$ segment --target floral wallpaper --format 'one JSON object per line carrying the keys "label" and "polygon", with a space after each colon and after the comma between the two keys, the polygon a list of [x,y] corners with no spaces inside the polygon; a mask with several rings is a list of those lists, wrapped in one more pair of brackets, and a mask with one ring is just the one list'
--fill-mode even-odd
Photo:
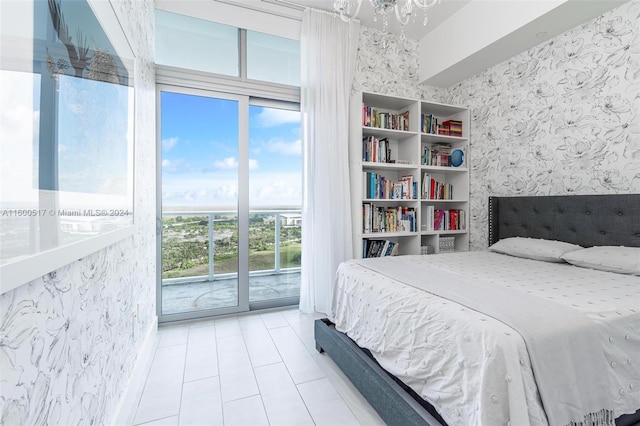
{"label": "floral wallpaper", "polygon": [[135,104],[135,235],[116,244],[63,267],[0,296],[0,425],[59,425],[104,424],[112,422],[120,400],[126,388],[144,338],[155,322],[155,84],[153,61],[154,31],[153,0],[112,0],[112,4],[136,55]]}
{"label": "floral wallpaper", "polygon": [[361,26],[360,30],[358,52],[352,88],[353,92],[363,91],[424,100],[438,100],[447,92],[443,89],[419,85],[419,41],[393,34],[389,34],[385,43],[382,31],[377,29]]}
{"label": "floral wallpaper", "polygon": [[443,102],[470,106],[471,112],[470,181],[471,239],[472,250],[487,247],[487,200],[490,195],[538,195],[640,193],[640,1],[630,1],[601,16],[522,53],[448,89],[442,98]]}

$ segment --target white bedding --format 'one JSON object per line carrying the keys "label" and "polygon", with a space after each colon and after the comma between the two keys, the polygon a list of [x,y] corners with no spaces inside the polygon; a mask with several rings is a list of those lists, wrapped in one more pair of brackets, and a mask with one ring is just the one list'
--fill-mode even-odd
{"label": "white bedding", "polygon": [[[449,425],[546,425],[547,421],[540,402],[524,341],[515,331],[497,320],[452,302],[405,285],[351,262],[340,265],[337,276],[332,317],[337,329],[346,333],[361,346],[370,350],[383,368],[397,376],[435,407]],[[613,396],[615,417],[640,409],[640,277],[591,270],[568,265],[530,260],[489,252],[469,252],[427,256],[399,256],[394,259],[400,269],[426,262],[431,266],[453,273],[451,285],[455,285],[455,274],[495,283],[548,299],[569,307],[604,325],[610,343],[604,349],[613,388],[605,390]]]}

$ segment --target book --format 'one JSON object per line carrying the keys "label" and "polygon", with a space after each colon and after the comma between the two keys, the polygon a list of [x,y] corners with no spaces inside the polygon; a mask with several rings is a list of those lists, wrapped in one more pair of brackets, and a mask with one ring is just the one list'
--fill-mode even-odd
{"label": "book", "polygon": [[364,239],[363,242],[363,257],[368,258],[380,257],[387,256],[394,256],[398,254],[399,243],[392,241],[388,240],[384,240]]}
{"label": "book", "polygon": [[444,211],[439,209],[438,210],[434,210],[434,224],[433,226],[434,230],[442,230],[444,215]]}
{"label": "book", "polygon": [[451,136],[462,137],[462,121],[458,120],[447,120],[442,123],[442,124],[448,128],[448,135]]}
{"label": "book", "polygon": [[414,188],[413,187],[413,176],[411,175],[405,175],[401,177],[402,187],[402,198],[405,199],[413,199]]}
{"label": "book", "polygon": [[433,231],[434,229],[434,205],[430,205],[426,207],[426,231]]}

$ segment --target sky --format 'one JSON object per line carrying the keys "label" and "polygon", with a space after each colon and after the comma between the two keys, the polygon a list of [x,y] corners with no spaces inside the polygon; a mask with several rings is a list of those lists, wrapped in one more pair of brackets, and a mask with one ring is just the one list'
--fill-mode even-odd
{"label": "sky", "polygon": [[[237,101],[168,92],[161,92],[162,192],[163,210],[167,211],[174,207],[191,207],[195,209],[212,207],[235,210],[237,205],[238,183],[238,105]],[[299,112],[250,105],[249,113],[249,194],[251,208],[300,206],[302,201],[302,162]]]}

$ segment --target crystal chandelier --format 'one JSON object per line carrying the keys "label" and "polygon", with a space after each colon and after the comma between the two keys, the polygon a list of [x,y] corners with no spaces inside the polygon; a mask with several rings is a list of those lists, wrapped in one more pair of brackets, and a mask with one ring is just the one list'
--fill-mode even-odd
{"label": "crystal chandelier", "polygon": [[[395,16],[402,29],[411,20],[415,21],[418,10],[423,10],[423,25],[426,25],[428,20],[427,14],[427,10],[442,0],[368,0],[375,12],[374,21],[377,21],[378,14],[382,16],[383,24],[383,33],[387,35],[388,17],[392,10],[395,12]],[[348,22],[357,17],[364,0],[334,0],[334,10],[339,14],[343,21]],[[404,31],[402,31],[401,38],[404,38]]]}

